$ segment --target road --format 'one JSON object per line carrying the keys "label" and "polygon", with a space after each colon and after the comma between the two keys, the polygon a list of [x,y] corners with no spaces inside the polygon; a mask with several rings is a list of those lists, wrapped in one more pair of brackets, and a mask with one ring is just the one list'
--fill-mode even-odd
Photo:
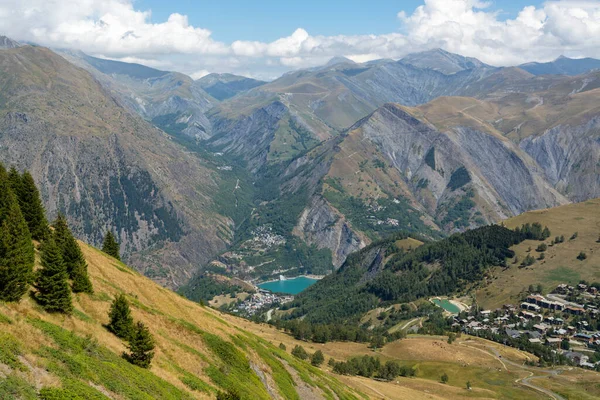
{"label": "road", "polygon": [[503,368],[508,371],[507,365],[511,366],[516,370],[524,371],[530,374],[530,375],[524,378],[515,379],[515,383],[517,383],[542,393],[554,400],[567,400],[562,396],[549,390],[536,385],[530,381],[536,379],[544,379],[549,377],[547,376],[554,376],[572,368],[543,369],[535,367],[531,367],[511,361],[505,358],[503,358],[496,348],[492,346],[484,346],[488,349],[491,350],[492,354],[478,347],[469,346],[469,342],[463,342],[465,341],[459,343],[460,345],[481,351],[493,357],[502,364]]}

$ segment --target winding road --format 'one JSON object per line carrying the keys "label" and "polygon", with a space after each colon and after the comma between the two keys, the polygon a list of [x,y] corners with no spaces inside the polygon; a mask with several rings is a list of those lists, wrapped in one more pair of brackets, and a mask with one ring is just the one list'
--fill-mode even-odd
{"label": "winding road", "polygon": [[516,370],[520,370],[529,373],[530,375],[524,378],[515,379],[515,383],[517,383],[535,390],[544,394],[554,400],[567,400],[562,396],[548,389],[538,386],[531,382],[533,379],[543,379],[552,376],[558,375],[564,371],[573,369],[571,368],[543,369],[535,367],[529,367],[503,358],[496,348],[492,346],[484,346],[492,352],[492,353],[475,346],[469,346],[469,342],[462,341],[459,344],[482,352],[494,358],[501,363],[504,369],[508,371],[507,365],[513,366]]}

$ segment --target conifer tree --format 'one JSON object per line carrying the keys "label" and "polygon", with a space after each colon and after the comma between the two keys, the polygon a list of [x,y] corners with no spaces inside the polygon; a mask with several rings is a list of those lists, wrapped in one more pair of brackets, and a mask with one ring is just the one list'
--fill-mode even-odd
{"label": "conifer tree", "polygon": [[52,234],[43,244],[41,248],[41,264],[42,268],[38,271],[36,281],[34,285],[38,292],[35,296],[36,299],[45,310],[49,312],[60,312],[68,314],[72,312],[73,308],[71,301],[71,292],[68,281],[68,276],[66,266],[63,260],[60,249],[57,245]]}
{"label": "conifer tree", "polygon": [[102,250],[105,253],[119,260],[120,260],[120,246],[111,231],[107,231],[107,232],[104,238]]}
{"label": "conifer tree", "polygon": [[7,301],[19,301],[27,291],[33,277],[34,249],[30,234],[17,202],[16,198],[9,187],[7,180],[0,177],[0,195],[5,201],[3,220],[0,224],[0,300]]}
{"label": "conifer tree", "polygon": [[22,183],[20,174],[19,173],[14,166],[12,167],[11,167],[8,173],[8,177],[9,183],[14,194],[18,197],[21,190]]}
{"label": "conifer tree", "polygon": [[40,197],[40,194],[30,173],[26,171],[22,177],[20,187],[16,193],[19,199],[19,203],[24,217],[27,223],[33,239],[40,241],[44,240],[48,237],[50,233],[44,207]]}
{"label": "conifer tree", "polygon": [[130,339],[128,347],[130,352],[122,355],[128,361],[133,364],[143,368],[149,368],[151,361],[154,356],[154,351],[155,346],[153,337],[149,330],[142,322],[138,322],[135,327]]}
{"label": "conifer tree", "polygon": [[127,340],[131,337],[134,326],[133,318],[132,318],[128,300],[126,298],[122,293],[116,297],[111,306],[109,313],[110,322],[107,327],[112,333],[121,338]]}
{"label": "conifer tree", "polygon": [[8,179],[8,175],[6,170],[0,162],[0,226],[6,217],[10,204],[15,198],[14,194],[12,191],[11,186]]}
{"label": "conifer tree", "polygon": [[68,226],[66,218],[61,213],[53,223],[54,231],[54,236],[56,243],[60,248],[69,278],[73,280],[73,292],[77,292],[93,293],[93,288],[87,272],[87,264],[79,246],[72,234]]}

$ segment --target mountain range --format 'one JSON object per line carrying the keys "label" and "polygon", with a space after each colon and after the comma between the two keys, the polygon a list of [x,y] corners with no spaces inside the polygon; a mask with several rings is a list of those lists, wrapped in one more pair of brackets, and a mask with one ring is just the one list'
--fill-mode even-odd
{"label": "mountain range", "polygon": [[532,210],[598,197],[598,74],[596,61],[561,58],[552,63],[500,68],[438,49],[414,54],[399,60],[379,60],[360,64],[338,57],[322,67],[290,72],[269,83],[227,74],[211,74],[196,80],[183,74],[89,56],[81,52],[22,45],[3,37],[0,55],[0,80],[4,89],[0,98],[0,156],[3,162],[31,170],[40,187],[49,215],[65,212],[81,238],[96,244],[108,228],[116,232],[128,262],[160,283],[176,288],[188,283],[198,268],[249,279],[266,278],[273,274],[326,273],[341,265],[349,254],[401,228],[433,239]]}

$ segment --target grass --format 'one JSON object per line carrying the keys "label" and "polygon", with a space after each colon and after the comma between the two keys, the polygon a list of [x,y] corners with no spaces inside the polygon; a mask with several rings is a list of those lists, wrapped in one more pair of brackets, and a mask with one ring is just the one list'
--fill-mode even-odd
{"label": "grass", "polygon": [[[497,268],[493,270],[487,284],[476,290],[477,302],[484,307],[492,309],[507,303],[517,303],[523,290],[532,285],[542,284],[545,292],[553,290],[560,283],[577,283],[581,280],[595,281],[600,280],[600,245],[597,241],[600,234],[600,199],[594,199],[582,203],[572,204],[550,209],[528,212],[505,221],[506,227],[513,228],[528,223],[539,222],[550,229],[551,237],[544,242],[548,245],[544,260],[538,260],[530,267],[522,268],[508,260],[508,269]],[[529,247],[534,249],[530,252],[537,258],[536,248],[541,242],[528,240],[512,248],[519,260],[523,260],[529,253]],[[560,235],[565,235],[565,242],[551,245],[551,240]],[[588,257],[583,261],[576,260],[580,251],[585,251]],[[575,240],[568,240],[576,230],[579,233]]]}
{"label": "grass", "polygon": [[[194,303],[125,268],[119,268],[114,261],[95,249],[82,245],[95,291],[94,295],[80,294],[74,297],[75,310],[71,316],[46,313],[28,297],[15,304],[0,304],[0,364],[4,365],[0,380],[0,398],[13,398],[12,392],[31,393],[33,398],[54,399],[106,399],[105,393],[114,398],[141,399],[187,399],[212,397],[217,391],[236,390],[246,399],[270,399],[267,383],[285,398],[295,398],[296,387],[283,362],[273,352],[278,349],[265,341],[255,348],[246,343],[258,343],[258,338],[249,333],[242,341],[236,337],[240,320]],[[133,318],[145,323],[153,333],[156,343],[156,355],[149,370],[139,368],[126,362],[121,356],[126,344],[106,330],[109,309],[113,298],[121,292],[130,299]],[[340,400],[352,391],[334,380],[324,379],[319,384],[331,394],[338,392]],[[314,373],[305,373],[299,379],[309,380],[313,385]],[[29,373],[35,368],[36,374]]]}
{"label": "grass", "polygon": [[0,380],[0,398],[4,400],[33,400],[38,399],[35,387],[23,378],[14,374],[12,374]]}

